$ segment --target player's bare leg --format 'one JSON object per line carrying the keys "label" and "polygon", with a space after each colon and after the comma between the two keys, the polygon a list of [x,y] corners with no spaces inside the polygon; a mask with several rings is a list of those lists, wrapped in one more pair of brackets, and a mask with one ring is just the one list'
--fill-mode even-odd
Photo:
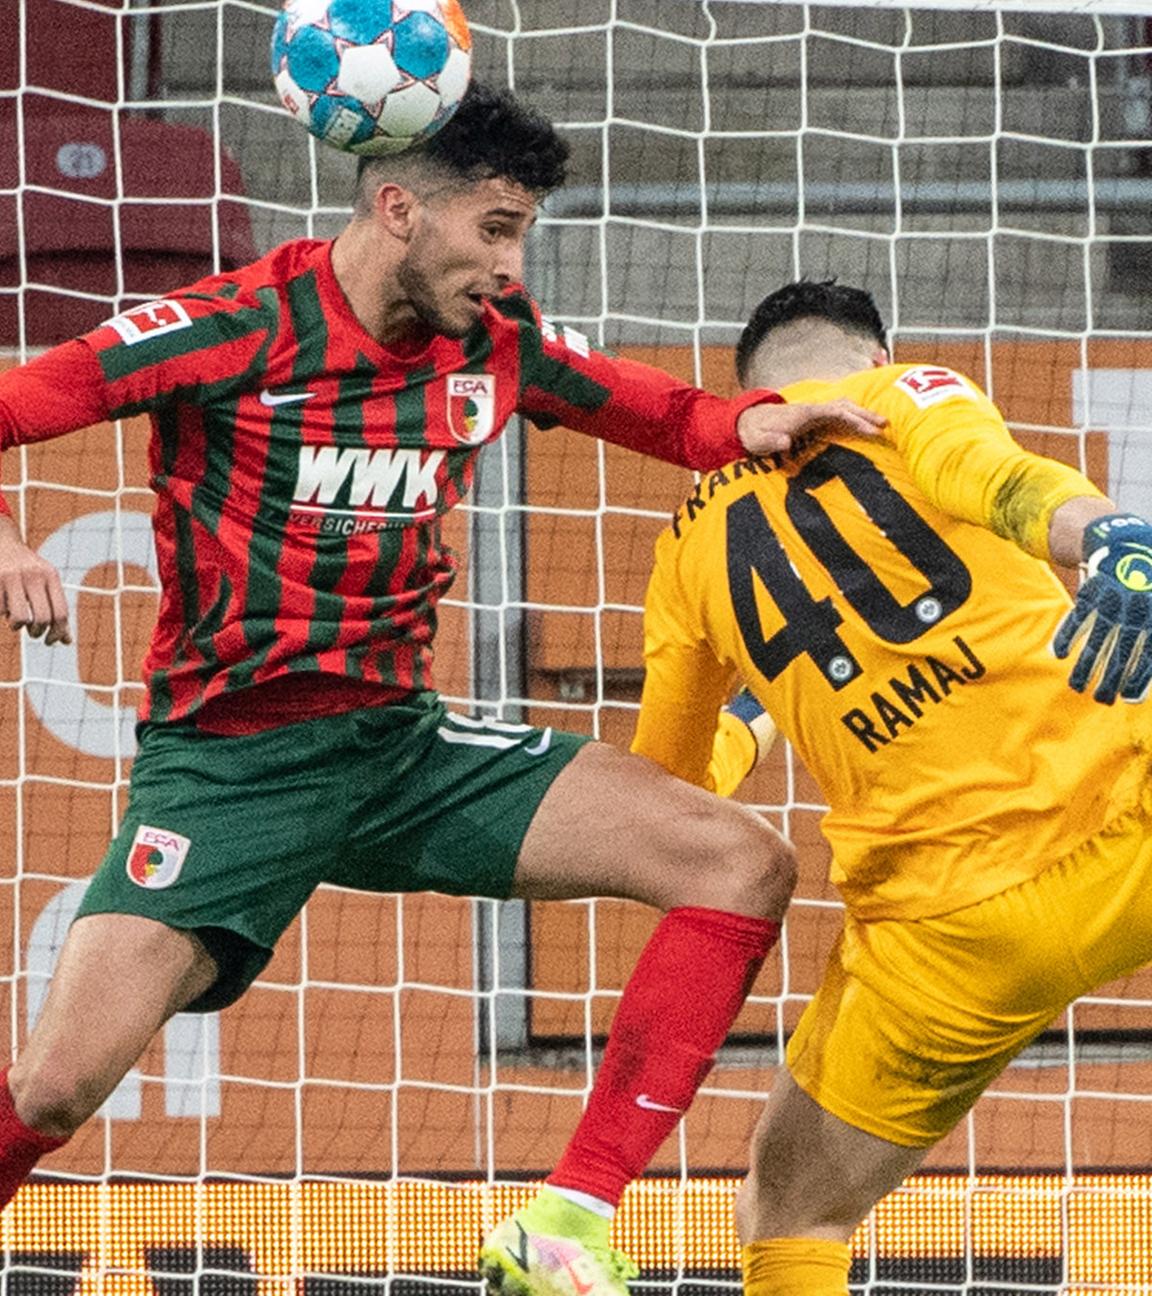
{"label": "player's bare leg", "polygon": [[608,1244],[611,1217],[626,1184],[642,1171],[690,1104],[776,936],[795,881],[792,848],[757,814],[674,778],[655,764],[605,746],[589,745],[556,779],[525,837],[515,879],[514,894],[539,900],[612,895],[642,901],[666,911],[625,988],[588,1107],[546,1190],[523,1211],[501,1223],[481,1248],[481,1267],[491,1292],[514,1296],[619,1296],[636,1269]]}
{"label": "player's bare leg", "polygon": [[898,1145],[851,1126],[818,1106],[782,1067],[752,1139],[751,1170],[737,1197],[737,1229],[743,1248],[744,1288],[747,1296],[847,1296],[850,1260],[848,1243],[858,1225],[876,1203],[915,1170],[929,1149]]}
{"label": "player's bare leg", "polygon": [[676,778],[651,761],[599,742],[587,745],[558,776],[540,806],[523,843],[514,881],[514,895],[531,899],[563,899],[599,896],[633,899],[664,910],[686,905],[723,909],[755,917],[782,918],[796,880],[793,848],[757,813]]}
{"label": "player's bare leg", "polygon": [[5,1074],[0,1073],[0,1208],[10,1199],[39,1157],[67,1139],[100,1107],[164,1023],[209,988],[217,976],[216,966],[196,937],[145,918],[130,915],[100,914],[79,918],[69,931],[40,1017],[21,1054]]}

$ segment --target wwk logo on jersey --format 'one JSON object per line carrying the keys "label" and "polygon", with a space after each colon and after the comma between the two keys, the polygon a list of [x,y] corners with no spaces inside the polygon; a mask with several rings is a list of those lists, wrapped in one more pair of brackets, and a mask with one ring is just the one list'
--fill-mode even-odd
{"label": "wwk logo on jersey", "polygon": [[158,300],[131,309],[107,321],[117,332],[125,344],[132,345],[153,337],[190,327],[192,323],[186,309],[180,302],[172,300]]}
{"label": "wwk logo on jersey", "polygon": [[370,518],[411,520],[434,516],[439,495],[438,471],[448,452],[442,450],[424,451],[412,448],[368,448],[308,445],[300,447],[297,482],[293,494],[294,512],[307,513],[342,512]]}
{"label": "wwk logo on jersey", "polygon": [[494,375],[486,373],[450,374],[447,379],[447,422],[452,435],[464,444],[473,445],[481,443],[491,435],[494,426],[496,381]]}
{"label": "wwk logo on jersey", "polygon": [[921,366],[907,371],[894,383],[921,408],[928,408],[951,398],[959,396],[975,399],[974,392],[957,373],[949,369],[939,367]]}
{"label": "wwk logo on jersey", "polygon": [[146,889],[163,889],[175,883],[179,876],[190,845],[190,839],[167,830],[141,825],[136,832],[126,864],[127,874],[133,882]]}

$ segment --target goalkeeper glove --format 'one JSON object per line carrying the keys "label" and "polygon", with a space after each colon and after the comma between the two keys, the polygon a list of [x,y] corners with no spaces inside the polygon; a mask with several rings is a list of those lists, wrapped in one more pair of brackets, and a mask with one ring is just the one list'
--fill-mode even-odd
{"label": "goalkeeper glove", "polygon": [[744,722],[751,729],[754,721],[765,714],[765,709],[759,701],[746,689],[741,689],[728,703],[725,709]]}
{"label": "goalkeeper glove", "polygon": [[720,711],[705,786],[723,797],[732,796],[743,781],[771,749],[776,735],[775,725],[763,707],[748,690],[742,689]]}
{"label": "goalkeeper glove", "polygon": [[777,732],[775,724],[762,705],[747,688],[743,688],[726,705],[724,709],[746,725],[756,740],[757,750],[757,761],[762,760],[772,748]]}
{"label": "goalkeeper glove", "polygon": [[1152,683],[1152,524],[1139,516],[1114,513],[1097,519],[1084,528],[1083,549],[1088,575],[1079,590],[1073,607],[1059,627],[1052,645],[1057,658],[1066,658],[1082,638],[1069,682],[1072,688],[1083,693],[1099,667],[1102,671],[1094,693],[1095,700],[1110,705],[1118,695],[1126,701],[1141,701]]}

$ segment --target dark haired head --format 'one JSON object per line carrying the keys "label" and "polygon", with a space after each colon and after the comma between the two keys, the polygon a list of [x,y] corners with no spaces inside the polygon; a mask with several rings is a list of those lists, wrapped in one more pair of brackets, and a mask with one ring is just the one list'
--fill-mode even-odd
{"label": "dark haired head", "polygon": [[564,183],[569,146],[544,116],[516,99],[510,91],[492,88],[473,81],[452,118],[424,143],[405,152],[377,158],[361,158],[357,175],[357,209],[363,211],[365,175],[383,182],[394,177],[406,180],[421,170],[438,180],[470,184],[497,177],[512,181],[541,199]]}
{"label": "dark haired head", "polygon": [[752,358],[767,335],[775,329],[802,318],[824,319],[846,332],[867,338],[887,350],[887,331],[872,295],[861,289],[840,285],[833,279],[817,282],[802,279],[784,286],[764,298],[753,312],[737,344],[735,355],[737,375],[741,383],[745,382]]}

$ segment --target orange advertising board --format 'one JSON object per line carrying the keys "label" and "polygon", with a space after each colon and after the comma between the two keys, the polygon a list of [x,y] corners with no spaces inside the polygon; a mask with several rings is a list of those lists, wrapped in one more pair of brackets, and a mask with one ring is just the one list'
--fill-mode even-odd
{"label": "orange advertising board", "polygon": [[[154,1296],[166,1281],[195,1273],[234,1283],[247,1280],[263,1296],[305,1296],[310,1281],[324,1280],[326,1291],[362,1292],[364,1283],[402,1274],[413,1286],[467,1276],[473,1269],[478,1238],[499,1219],[524,1203],[530,1189],[470,1181],[381,1183],[311,1182],[278,1183],[39,1185],[24,1189],[0,1220],[0,1238],[11,1256],[10,1286],[46,1271],[59,1279],[78,1278],[78,1292],[110,1296]],[[882,1281],[960,1286],[970,1262],[980,1280],[1075,1292],[1110,1287],[1145,1289],[1152,1281],[1152,1179],[1134,1174],[1069,1176],[915,1176],[885,1200],[851,1240],[858,1282],[869,1274]],[[637,1261],[645,1275],[685,1273],[715,1280],[739,1270],[739,1249],[732,1221],[735,1178],[706,1177],[692,1180],[654,1179],[632,1185],[614,1225],[614,1242]]]}

